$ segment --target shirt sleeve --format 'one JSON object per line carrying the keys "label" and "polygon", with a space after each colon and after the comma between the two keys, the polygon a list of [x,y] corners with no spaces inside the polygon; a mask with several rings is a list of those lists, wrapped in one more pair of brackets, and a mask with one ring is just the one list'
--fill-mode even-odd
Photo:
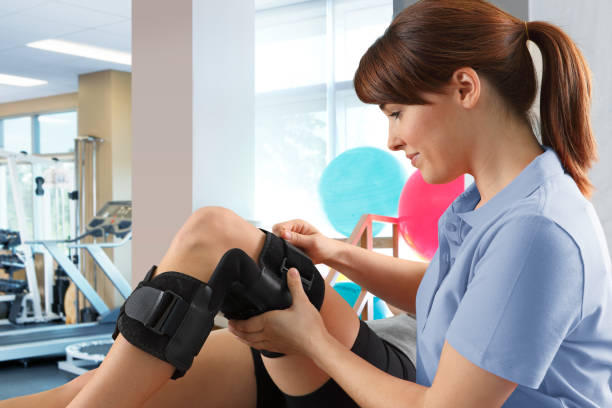
{"label": "shirt sleeve", "polygon": [[475,263],[473,278],[469,283],[447,332],[446,341],[461,354],[476,365],[503,378],[531,388],[538,388],[566,336],[578,323],[581,317],[584,273],[580,250],[570,235],[555,222],[542,216],[525,216],[503,224],[480,251],[482,255]]}

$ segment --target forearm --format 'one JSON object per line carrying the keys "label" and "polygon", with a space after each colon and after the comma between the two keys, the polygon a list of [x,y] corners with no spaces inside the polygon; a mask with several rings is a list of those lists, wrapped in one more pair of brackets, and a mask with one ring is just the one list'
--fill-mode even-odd
{"label": "forearm", "polygon": [[321,369],[328,373],[359,406],[365,408],[378,408],[382,407],[389,408],[397,407],[408,408],[420,408],[424,407],[425,396],[428,388],[409,381],[397,378],[375,367],[349,350],[341,344],[332,336],[328,336],[326,340],[321,342],[310,357]]}
{"label": "forearm", "polygon": [[345,275],[350,279],[385,301],[405,311],[412,313],[416,313],[416,292],[429,264],[425,262],[413,261],[392,257],[339,241],[330,240],[333,247],[332,255],[324,263]]}
{"label": "forearm", "polygon": [[139,407],[172,376],[174,367],[131,345],[120,334],[102,364],[96,371],[94,376],[71,402],[68,408],[85,407],[116,407],[120,408],[133,407]]}

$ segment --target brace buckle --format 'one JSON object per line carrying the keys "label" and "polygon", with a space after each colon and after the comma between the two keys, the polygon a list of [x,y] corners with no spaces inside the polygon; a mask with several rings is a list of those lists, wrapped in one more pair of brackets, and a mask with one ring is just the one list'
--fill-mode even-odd
{"label": "brace buckle", "polygon": [[145,322],[143,322],[144,326],[161,335],[171,334],[176,330],[189,306],[180,296],[170,290],[160,292],[150,313]]}
{"label": "brace buckle", "polygon": [[[302,276],[300,272],[300,278],[304,286],[305,290],[310,290],[314,279],[314,274],[313,277],[309,280]],[[287,257],[284,257],[281,266],[281,271],[285,274],[289,273],[288,272],[289,268],[286,267]]]}

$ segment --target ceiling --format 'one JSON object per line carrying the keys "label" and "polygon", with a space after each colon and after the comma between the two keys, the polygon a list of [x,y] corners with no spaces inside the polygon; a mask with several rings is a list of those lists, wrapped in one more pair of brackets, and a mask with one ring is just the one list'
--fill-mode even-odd
{"label": "ceiling", "polygon": [[26,43],[47,39],[59,39],[127,52],[131,52],[131,0],[0,0],[0,74],[4,74],[28,77],[48,81],[45,85],[30,87],[9,86],[0,84],[0,103],[74,92],[78,90],[78,75],[108,69],[131,71],[130,66],[67,55],[26,47]]}
{"label": "ceiling", "polygon": [[[131,28],[132,0],[0,0],[0,74],[20,76],[47,81],[45,85],[26,87],[11,86],[0,84],[0,103],[11,102],[78,91],[78,75],[109,69],[132,71],[130,66],[63,54],[27,47],[27,43],[47,39],[59,39],[127,52],[131,52]],[[254,0],[255,10],[263,10],[313,0]]]}

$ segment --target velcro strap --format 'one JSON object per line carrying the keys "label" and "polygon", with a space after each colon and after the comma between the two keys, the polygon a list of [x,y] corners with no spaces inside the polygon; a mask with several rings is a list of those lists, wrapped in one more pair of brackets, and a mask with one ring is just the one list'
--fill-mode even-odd
{"label": "velcro strap", "polygon": [[169,290],[165,291],[149,286],[142,286],[133,292],[126,302],[125,307],[125,313],[131,318],[140,322],[147,328],[161,335],[173,335],[179,326],[189,308],[189,304],[183,300],[180,296]]}
{"label": "velcro strap", "polygon": [[[209,310],[209,300],[212,295],[212,289],[208,286],[200,286],[196,292],[184,315],[181,323],[172,337],[166,350],[166,356],[169,362],[175,366],[178,371],[185,372],[190,366],[194,356],[198,354],[212,329],[214,324],[214,317],[216,310],[213,311]],[[189,360],[189,365],[184,363]]]}
{"label": "velcro strap", "polygon": [[172,377],[174,379],[181,377],[190,368],[194,357],[198,354],[213,326],[218,307],[211,303],[213,289],[209,285],[185,274],[169,271],[152,278],[155,269],[152,269],[127,299],[121,309],[113,339],[120,333],[128,342],[146,352],[173,365],[176,369]]}

